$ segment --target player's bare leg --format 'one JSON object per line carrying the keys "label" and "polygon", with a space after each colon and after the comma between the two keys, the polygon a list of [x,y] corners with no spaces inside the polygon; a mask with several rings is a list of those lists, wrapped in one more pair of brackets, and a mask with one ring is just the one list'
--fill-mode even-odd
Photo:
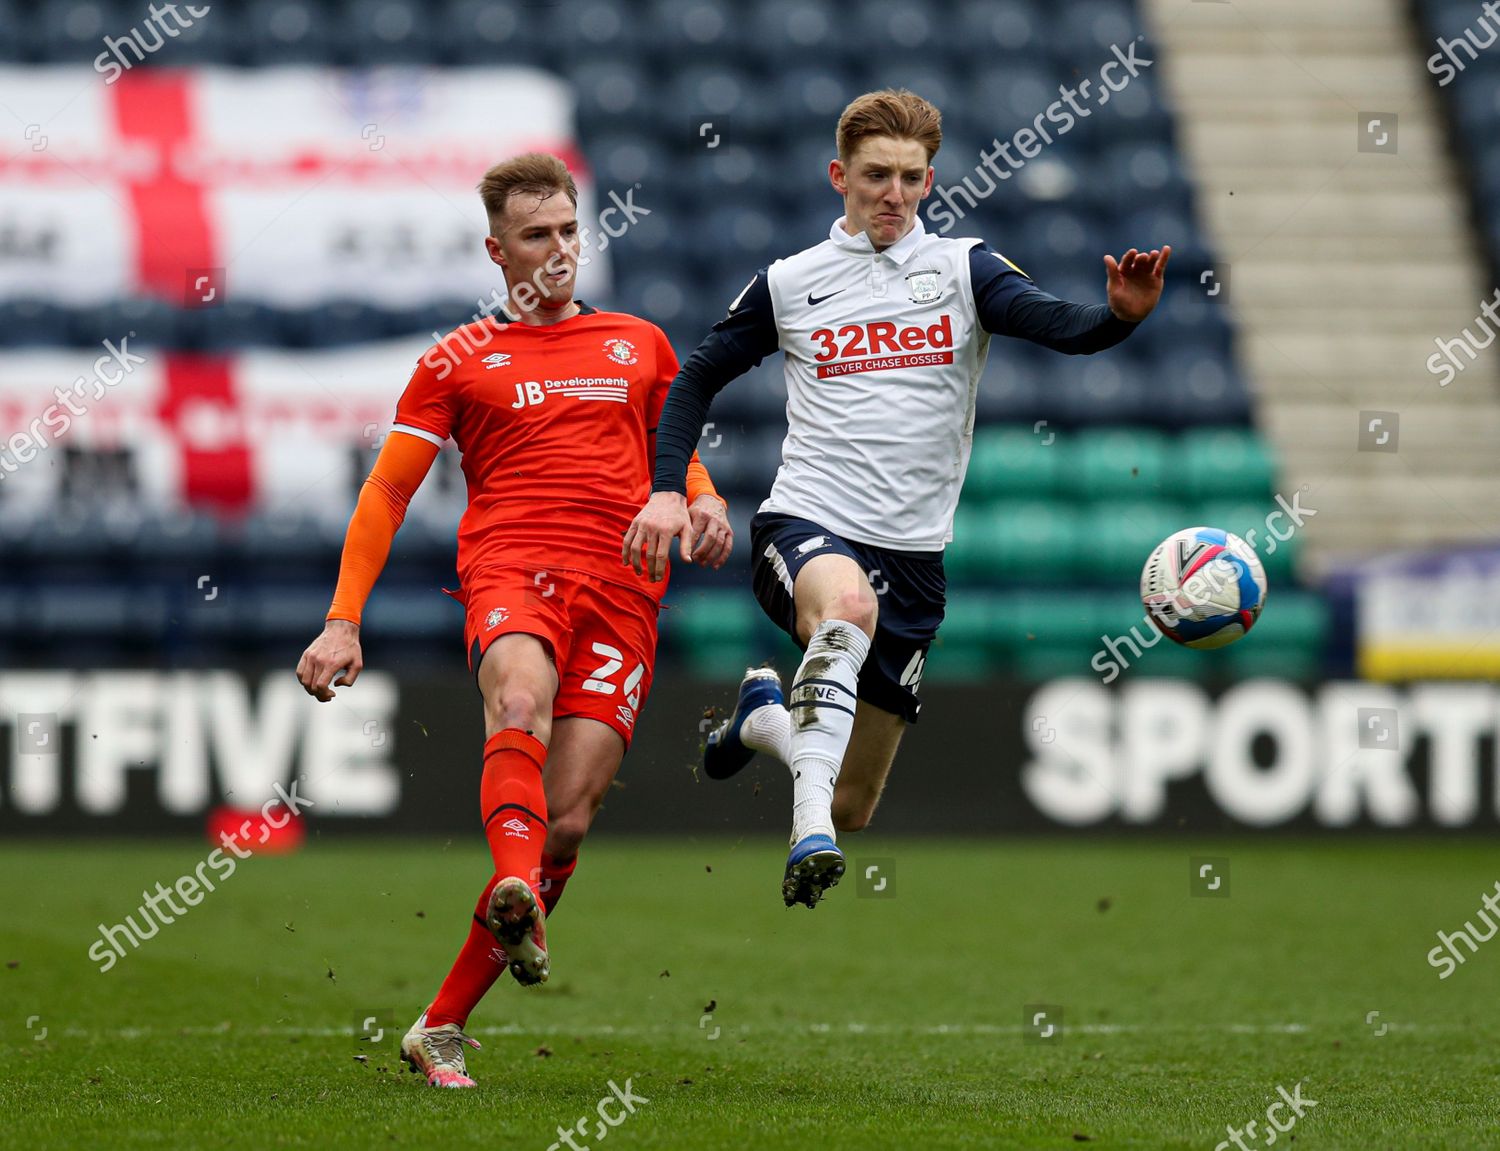
{"label": "player's bare leg", "polygon": [[540,876],[548,816],[542,773],[552,732],[551,708],[559,682],[550,651],[538,638],[523,633],[499,636],[487,649],[479,666],[478,683],[484,703],[487,739],[481,789],[481,811],[497,877],[484,920],[508,958],[509,969],[518,982],[529,985],[546,981],[550,965],[545,938],[545,910],[532,881]]}
{"label": "player's bare leg", "polygon": [[549,822],[538,890],[549,916],[559,901],[576,864],[579,848],[610,787],[626,752],[623,737],[605,723],[582,716],[555,720],[544,776]]}
{"label": "player's bare leg", "polygon": [[859,701],[851,737],[842,762],[834,793],[832,809],[835,828],[841,832],[861,831],[869,824],[881,796],[901,740],[908,725],[903,717],[876,707],[865,701]]}
{"label": "player's bare leg", "polygon": [[855,561],[844,555],[816,556],[799,570],[793,590],[799,636],[807,646],[789,692],[791,732],[788,748],[794,788],[792,846],[783,881],[783,897],[788,906],[798,902],[813,908],[826,890],[840,881],[845,861],[835,842],[833,807],[835,786],[855,722],[857,680],[875,630],[879,604],[864,572]]}

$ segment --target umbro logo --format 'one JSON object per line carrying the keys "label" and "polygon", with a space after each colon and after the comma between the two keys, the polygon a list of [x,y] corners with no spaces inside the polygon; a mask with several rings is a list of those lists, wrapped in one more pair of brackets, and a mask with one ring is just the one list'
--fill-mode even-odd
{"label": "umbro logo", "polygon": [[510,354],[497,352],[485,357],[481,362],[486,365],[487,370],[492,370],[496,368],[508,365],[512,358]]}
{"label": "umbro logo", "polygon": [[820,297],[815,297],[809,292],[807,299],[808,306],[816,306],[836,295],[840,294],[844,289],[839,290]]}
{"label": "umbro logo", "polygon": [[530,834],[530,827],[527,823],[516,817],[512,817],[502,825],[506,830],[508,836],[527,838]]}

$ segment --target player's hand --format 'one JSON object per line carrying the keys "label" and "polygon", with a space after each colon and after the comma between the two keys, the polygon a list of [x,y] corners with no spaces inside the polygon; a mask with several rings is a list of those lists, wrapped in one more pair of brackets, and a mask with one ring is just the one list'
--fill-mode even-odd
{"label": "player's hand", "polygon": [[1148,253],[1132,248],[1118,261],[1108,253],[1104,257],[1107,273],[1107,299],[1111,312],[1118,318],[1133,322],[1140,322],[1154,309],[1163,291],[1164,273],[1172,250],[1169,245],[1161,249],[1153,249]]}
{"label": "player's hand", "polygon": [[632,567],[639,574],[648,574],[652,582],[659,582],[665,575],[671,542],[675,538],[679,540],[681,557],[684,563],[692,562],[691,548],[696,536],[684,495],[672,492],[655,492],[636,516],[624,536],[622,548],[622,562]]}
{"label": "player's hand", "polygon": [[727,505],[718,497],[706,494],[698,497],[688,508],[693,535],[698,541],[692,553],[692,561],[706,567],[721,568],[730,556],[733,544],[733,532],[727,516]]}
{"label": "player's hand", "polygon": [[358,625],[346,620],[328,620],[323,631],[303,653],[296,670],[297,678],[306,691],[323,703],[334,699],[333,686],[352,686],[363,667]]}

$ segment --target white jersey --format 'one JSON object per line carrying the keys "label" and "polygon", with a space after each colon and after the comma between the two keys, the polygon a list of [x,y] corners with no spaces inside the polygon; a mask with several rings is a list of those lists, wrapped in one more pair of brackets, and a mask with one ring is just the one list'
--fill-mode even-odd
{"label": "white jersey", "polygon": [[788,429],[775,482],[760,510],[805,517],[850,540],[903,551],[940,551],[952,537],[952,522],[970,455],[978,384],[988,352],[989,334],[980,326],[970,279],[970,250],[978,239],[950,239],[927,233],[919,216],[905,238],[877,253],[865,233],[849,236],[840,217],[824,242],[770,265],[767,278],[779,345],[785,356]]}
{"label": "white jersey", "polygon": [[760,510],[806,518],[852,541],[900,551],[940,551],[952,537],[952,521],[970,455],[976,395],[992,334],[1022,338],[1065,354],[1093,354],[1126,339],[1137,324],[1113,316],[1108,306],[1065,302],[1041,290],[1007,258],[978,239],[950,239],[927,234],[919,217],[905,237],[878,254],[865,234],[848,235],[839,219],[824,242],[759,271],[679,371],[659,420],[654,490],[685,493],[685,469],[717,391],[779,349],[785,354],[788,430],[775,483]]}

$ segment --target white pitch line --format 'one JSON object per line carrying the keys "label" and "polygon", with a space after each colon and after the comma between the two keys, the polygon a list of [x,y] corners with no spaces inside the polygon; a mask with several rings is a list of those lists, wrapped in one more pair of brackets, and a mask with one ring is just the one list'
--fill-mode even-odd
{"label": "white pitch line", "polygon": [[[1027,1029],[1021,1025],[959,1023],[918,1026],[849,1022],[773,1026],[719,1023],[724,1032],[738,1036],[824,1034],[894,1036],[1022,1035]],[[54,1034],[70,1038],[104,1037],[126,1039],[240,1035],[258,1037],[356,1038],[352,1028],[280,1026],[272,1027],[247,1027],[226,1023],[213,1026],[149,1027],[98,1029],[71,1027],[54,1030]],[[486,1025],[466,1029],[474,1036],[648,1037],[702,1031],[703,1026],[682,1025],[621,1026],[607,1025]],[[1311,1034],[1315,1029],[1308,1024],[1291,1022],[1268,1024],[1186,1025],[1104,1024],[1064,1024],[1062,1034],[1089,1035],[1203,1033],[1258,1034]],[[1461,1025],[1412,1024],[1383,1021],[1390,1032],[1435,1032],[1469,1030]],[[1329,1035],[1338,1035],[1342,1030],[1331,1025],[1318,1029]]]}

